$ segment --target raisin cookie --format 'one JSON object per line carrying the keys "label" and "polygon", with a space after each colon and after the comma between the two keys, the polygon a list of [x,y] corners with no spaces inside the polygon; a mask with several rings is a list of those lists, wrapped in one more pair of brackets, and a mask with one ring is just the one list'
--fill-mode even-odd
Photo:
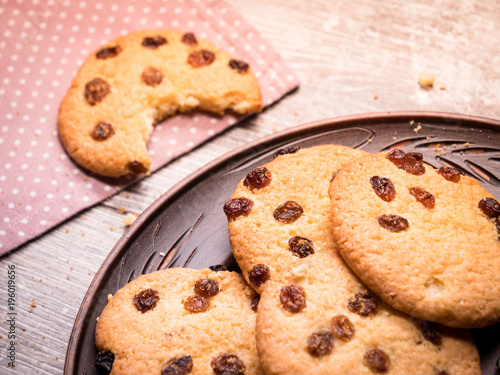
{"label": "raisin cookie", "polygon": [[332,182],[329,192],[332,201],[333,223],[333,234],[343,258],[364,283],[391,306],[415,317],[454,327],[469,328],[483,327],[500,321],[500,253],[499,230],[500,204],[474,179],[461,175],[458,170],[450,167],[443,167],[438,170],[424,164],[422,154],[393,150],[388,153],[382,153],[359,159],[343,168]]}
{"label": "raisin cookie", "polygon": [[105,372],[110,371],[111,375],[124,374],[164,375],[181,374],[262,374],[257,355],[255,339],[255,293],[245,282],[241,276],[233,272],[173,268],[141,276],[118,291],[109,301],[97,323],[95,337],[99,355],[95,367]]}
{"label": "raisin cookie", "polygon": [[333,174],[345,164],[368,153],[340,145],[323,145],[304,149],[290,148],[278,150],[273,161],[250,172],[238,185],[231,199],[223,206],[228,219],[229,238],[234,256],[243,273],[244,277],[255,290],[260,293],[268,281],[277,277],[293,263],[317,252],[332,251],[332,235],[330,229],[331,216],[328,189]]}
{"label": "raisin cookie", "polygon": [[196,109],[222,114],[226,109],[239,113],[261,112],[261,95],[259,85],[247,62],[235,59],[209,42],[198,38],[192,33],[163,30],[148,30],[128,34],[110,42],[90,55],[80,68],[60,106],[58,121],[59,134],[63,145],[74,161],[90,171],[104,176],[117,177],[127,174],[148,173],[151,161],[146,145],[154,124],[178,112],[188,112]]}
{"label": "raisin cookie", "polygon": [[337,253],[312,255],[285,273],[281,281],[269,283],[261,296],[257,314],[257,346],[262,366],[267,374],[305,375],[310,374],[352,375],[387,374],[466,375],[481,374],[479,355],[467,331],[444,327],[437,324],[414,319],[391,308],[376,297],[356,277]]}

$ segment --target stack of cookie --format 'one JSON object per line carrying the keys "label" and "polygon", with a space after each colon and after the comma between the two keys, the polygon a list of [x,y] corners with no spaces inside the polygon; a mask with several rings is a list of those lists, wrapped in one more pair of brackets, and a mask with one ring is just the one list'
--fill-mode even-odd
{"label": "stack of cookie", "polygon": [[[247,283],[234,273],[172,269],[140,277],[120,291],[111,300],[98,322],[96,340],[100,355],[98,366],[106,367],[114,374],[138,373],[165,374],[409,374],[453,375],[481,373],[478,353],[466,328],[484,327],[500,321],[500,244],[500,204],[474,180],[447,166],[437,170],[425,164],[421,155],[398,150],[372,155],[343,146],[326,145],[303,149],[291,147],[278,151],[273,161],[248,173],[224,207],[229,223],[229,236],[234,256]],[[142,305],[153,306],[142,312]]]}

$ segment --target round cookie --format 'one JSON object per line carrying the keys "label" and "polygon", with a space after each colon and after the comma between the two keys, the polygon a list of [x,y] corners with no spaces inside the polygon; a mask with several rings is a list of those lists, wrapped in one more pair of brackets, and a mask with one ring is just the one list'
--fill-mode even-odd
{"label": "round cookie", "polygon": [[[305,259],[309,254],[333,250],[332,235],[330,229],[331,214],[328,188],[333,174],[347,163],[368,153],[340,145],[322,145],[304,149],[290,148],[278,151],[278,156],[271,162],[250,172],[238,185],[230,201],[226,202],[224,209],[228,218],[229,238],[234,256],[245,278],[258,293],[262,291],[268,281],[276,278],[293,263]],[[246,198],[252,202],[247,204],[240,198]]]}
{"label": "round cookie", "polygon": [[343,258],[364,283],[392,307],[416,317],[454,327],[473,328],[486,326],[500,321],[500,248],[499,235],[500,221],[494,219],[495,213],[488,215],[479,208],[481,200],[493,197],[482,188],[477,180],[461,175],[456,169],[444,167],[438,170],[422,163],[422,155],[395,150],[359,159],[343,168],[332,182],[329,192],[332,201],[333,223],[333,234]]}
{"label": "round cookie", "polygon": [[342,375],[407,374],[450,375],[481,375],[479,356],[468,332],[414,319],[391,308],[375,297],[359,280],[345,264],[339,255],[323,253],[312,255],[288,271],[280,282],[269,283],[261,296],[257,314],[257,346],[262,366],[266,374],[304,375],[309,374]]}
{"label": "round cookie", "polygon": [[95,333],[96,345],[100,352],[96,367],[104,369],[112,363],[111,375],[126,374],[159,375],[188,374],[263,374],[257,356],[255,337],[255,292],[248,286],[240,275],[228,271],[214,272],[207,269],[200,270],[173,268],[141,276],[118,291],[109,301],[98,320]]}
{"label": "round cookie", "polygon": [[208,41],[197,39],[194,34],[167,30],[146,30],[129,34],[111,41],[90,55],[81,66],[60,106],[58,121],[58,130],[63,146],[74,161],[89,170],[103,176],[118,177],[126,174],[148,173],[151,161],[146,145],[154,124],[178,112],[188,112],[196,109],[222,114],[227,109],[238,113],[261,112],[261,96],[259,84],[247,63],[233,58]]}

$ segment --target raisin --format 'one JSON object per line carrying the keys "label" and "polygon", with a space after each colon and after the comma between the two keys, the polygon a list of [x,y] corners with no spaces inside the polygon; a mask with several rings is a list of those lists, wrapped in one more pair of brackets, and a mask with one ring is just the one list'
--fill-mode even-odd
{"label": "raisin", "polygon": [[401,150],[397,149],[393,149],[395,150],[390,151],[386,158],[396,165],[399,168],[403,166],[404,164],[404,159],[406,154]]}
{"label": "raisin", "polygon": [[418,202],[422,204],[425,208],[431,209],[435,207],[435,199],[434,195],[419,187],[414,187],[409,189],[410,194],[415,197]]}
{"label": "raisin", "polygon": [[143,290],[134,296],[133,301],[136,307],[141,313],[145,313],[145,312],[153,309],[156,305],[159,300],[158,292],[155,290],[149,288],[144,290]]}
{"label": "raisin", "polygon": [[136,160],[133,161],[128,163],[127,165],[129,170],[134,174],[146,173],[148,170],[142,163]]}
{"label": "raisin", "polygon": [[496,218],[500,216],[500,204],[496,199],[490,198],[484,198],[479,202],[478,206],[482,211],[482,212],[490,218]]}
{"label": "raisin", "polygon": [[228,267],[226,265],[222,265],[221,264],[217,265],[209,266],[209,269],[214,272],[228,271]]}
{"label": "raisin", "polygon": [[449,373],[447,371],[443,370],[435,370],[434,373],[434,375],[449,375]]}
{"label": "raisin", "polygon": [[423,337],[428,341],[434,344],[435,345],[441,345],[442,343],[442,335],[440,327],[438,324],[431,322],[423,321],[419,326],[420,329]]}
{"label": "raisin", "polygon": [[113,58],[115,57],[122,52],[122,48],[118,45],[111,47],[106,47],[99,50],[96,54],[96,58],[99,59],[104,59]]}
{"label": "raisin", "polygon": [[84,92],[84,96],[86,100],[89,105],[93,106],[101,102],[110,92],[110,86],[104,79],[100,78],[96,78],[86,83]]}
{"label": "raisin", "polygon": [[141,77],[143,81],[146,85],[154,87],[160,84],[164,78],[164,74],[159,70],[153,67],[147,67],[142,73]]}
{"label": "raisin", "polygon": [[364,316],[369,316],[377,314],[379,310],[377,304],[376,300],[368,294],[361,293],[357,293],[354,297],[354,299],[350,299],[347,306],[350,311],[359,315]]}
{"label": "raisin", "polygon": [[184,356],[179,358],[174,358],[165,364],[165,368],[162,370],[161,375],[185,375],[191,373],[193,366],[193,361],[191,356]]}
{"label": "raisin", "polygon": [[258,287],[268,280],[270,277],[270,270],[268,266],[264,264],[260,263],[255,266],[251,270],[248,275],[250,283]]}
{"label": "raisin", "polygon": [[196,68],[200,67],[207,66],[213,63],[215,59],[215,54],[207,50],[201,49],[203,50],[199,50],[191,52],[188,57],[187,61],[191,66]]}
{"label": "raisin", "polygon": [[215,374],[220,375],[243,375],[245,371],[245,367],[243,363],[236,355],[230,354],[224,354],[212,359],[211,366]]}
{"label": "raisin", "polygon": [[364,363],[372,372],[377,373],[385,373],[389,370],[390,364],[390,360],[388,356],[381,350],[377,348],[371,349],[366,352],[364,358]]}
{"label": "raisin", "polygon": [[303,213],[303,209],[297,202],[293,201],[288,201],[276,208],[273,214],[274,218],[279,222],[288,224],[296,221]]}
{"label": "raisin", "polygon": [[355,330],[353,323],[344,315],[338,315],[333,317],[331,323],[331,329],[335,337],[344,341],[348,341],[354,336]]}
{"label": "raisin", "polygon": [[210,306],[210,304],[209,300],[204,297],[196,295],[188,297],[184,303],[184,308],[188,311],[192,313],[199,313],[204,312],[208,310]]}
{"label": "raisin", "polygon": [[291,147],[287,147],[280,149],[274,153],[273,158],[274,159],[278,157],[279,156],[287,154],[293,154],[299,151],[301,148],[297,146],[289,146]]}
{"label": "raisin", "polygon": [[228,64],[231,69],[235,70],[239,73],[242,74],[247,72],[249,68],[249,64],[243,61],[239,60],[231,59]]}
{"label": "raisin", "polygon": [[282,288],[280,292],[280,301],[284,309],[292,313],[297,313],[303,310],[306,306],[306,301],[305,294],[304,290],[300,287],[295,285],[290,285]]}
{"label": "raisin", "polygon": [[312,241],[304,237],[299,236],[295,235],[288,242],[289,246],[289,250],[291,251],[293,255],[303,259],[309,255],[314,254],[314,251]]}
{"label": "raisin", "polygon": [[315,357],[321,357],[331,354],[334,344],[334,338],[331,332],[322,330],[321,330],[312,334],[307,340],[308,350],[311,355]]}
{"label": "raisin", "polygon": [[91,137],[95,140],[100,141],[105,140],[109,138],[115,134],[115,132],[111,124],[101,121],[94,128],[91,133]]}
{"label": "raisin", "polygon": [[392,201],[396,195],[396,191],[394,186],[390,179],[386,178],[381,178],[378,176],[374,176],[370,178],[370,182],[374,191],[383,201],[388,202]]}
{"label": "raisin", "polygon": [[397,149],[394,149],[385,157],[389,160],[399,168],[411,174],[416,175],[421,175],[425,173],[425,168],[423,164],[423,155],[420,153],[405,153],[401,150]]}
{"label": "raisin", "polygon": [[197,45],[198,43],[198,42],[194,34],[195,33],[189,32],[187,33],[186,33],[182,36],[181,41],[185,44],[191,46]]}
{"label": "raisin", "polygon": [[455,182],[453,183],[457,183],[460,181],[461,173],[456,169],[452,167],[440,167],[437,173],[442,176],[448,181]]}
{"label": "raisin", "polygon": [[252,189],[259,189],[263,188],[267,186],[271,183],[272,177],[271,172],[265,167],[259,167],[249,172],[244,180],[243,185]]}
{"label": "raisin", "polygon": [[99,352],[97,356],[97,359],[94,365],[97,370],[99,374],[108,374],[111,372],[113,364],[115,358],[114,354],[110,351],[109,350],[106,350]]}
{"label": "raisin", "polygon": [[392,232],[399,232],[404,230],[408,228],[409,226],[408,220],[400,216],[396,215],[382,215],[377,219],[379,223],[383,228]]}
{"label": "raisin", "polygon": [[167,39],[163,37],[158,35],[158,36],[149,37],[145,37],[142,42],[142,46],[152,49],[156,49],[163,45],[168,43]]}
{"label": "raisin", "polygon": [[253,202],[249,199],[244,197],[239,197],[241,198],[236,198],[228,200],[224,205],[224,211],[228,219],[234,219],[242,215],[248,215],[253,206]]}
{"label": "raisin", "polygon": [[251,301],[251,303],[250,305],[252,310],[256,312],[260,301],[260,295],[257,294]]}
{"label": "raisin", "polygon": [[214,296],[219,293],[219,286],[217,281],[209,279],[200,279],[196,281],[194,288],[195,293],[200,296],[205,297],[210,297]]}
{"label": "raisin", "polygon": [[421,175],[425,173],[425,168],[423,164],[423,155],[420,153],[408,153],[405,155],[405,159],[404,170],[408,173],[415,175]]}

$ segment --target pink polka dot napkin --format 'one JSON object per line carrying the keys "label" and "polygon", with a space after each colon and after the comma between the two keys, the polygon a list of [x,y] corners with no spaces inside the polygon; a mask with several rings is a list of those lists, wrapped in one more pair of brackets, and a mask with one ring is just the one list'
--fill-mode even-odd
{"label": "pink polka dot napkin", "polygon": [[[0,255],[12,250],[39,235],[80,211],[100,201],[135,181],[124,178],[117,180],[93,176],[73,163],[61,146],[57,132],[57,115],[59,106],[79,66],[88,55],[109,40],[133,31],[159,28],[192,31],[200,38],[209,40],[239,59],[248,61],[260,82],[264,105],[269,105],[298,86],[297,78],[271,46],[230,6],[218,0],[149,0],[140,2],[132,0],[83,0],[14,0],[0,2],[0,22],[3,34],[0,43],[0,64],[2,73],[0,93]],[[153,133],[148,146],[153,158],[153,170],[160,168],[174,158],[188,151],[237,122],[238,118],[228,115],[221,117],[198,113],[170,118],[158,125]]]}

